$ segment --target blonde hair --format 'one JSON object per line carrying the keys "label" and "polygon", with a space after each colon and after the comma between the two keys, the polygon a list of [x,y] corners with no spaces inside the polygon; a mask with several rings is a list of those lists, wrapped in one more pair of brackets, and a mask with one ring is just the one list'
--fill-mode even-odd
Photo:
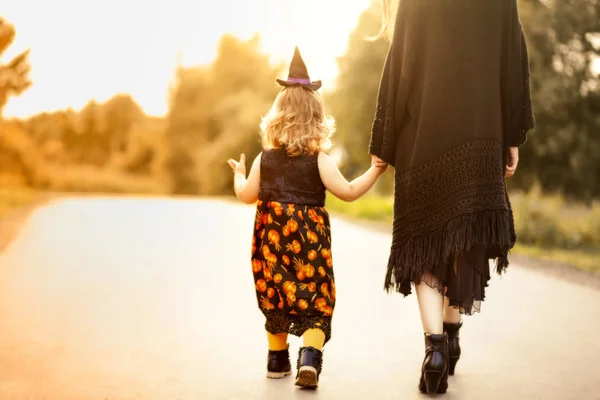
{"label": "blonde hair", "polygon": [[381,0],[382,14],[382,26],[380,32],[371,40],[376,40],[380,39],[384,37],[391,41],[393,39],[395,27],[395,23],[399,5],[400,0]]}
{"label": "blonde hair", "polygon": [[288,155],[297,156],[304,153],[314,154],[320,151],[328,151],[332,146],[331,138],[335,130],[334,119],[326,115],[323,101],[320,95],[315,91],[296,86],[285,88],[279,93],[267,115],[262,119],[261,128],[261,134],[262,144],[265,149],[278,148],[285,149]]}

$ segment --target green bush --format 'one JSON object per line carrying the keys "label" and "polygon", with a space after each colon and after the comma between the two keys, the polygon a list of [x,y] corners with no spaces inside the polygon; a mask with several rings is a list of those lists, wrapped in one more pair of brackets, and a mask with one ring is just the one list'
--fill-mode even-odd
{"label": "green bush", "polygon": [[590,207],[575,203],[568,203],[560,196],[544,196],[536,189],[526,195],[512,195],[512,201],[515,219],[515,226],[520,243],[540,247],[555,247],[567,249],[576,249],[600,246],[600,204],[594,204]]}
{"label": "green bush", "polygon": [[354,202],[349,203],[338,199],[332,195],[327,195],[327,209],[333,212],[339,213],[352,218],[365,219],[377,221],[382,221],[391,220],[393,213],[393,197],[374,196],[366,196]]}

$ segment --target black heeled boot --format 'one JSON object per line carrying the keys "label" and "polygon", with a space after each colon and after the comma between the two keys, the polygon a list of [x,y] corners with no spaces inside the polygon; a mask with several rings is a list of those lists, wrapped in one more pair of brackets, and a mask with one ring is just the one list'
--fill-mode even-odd
{"label": "black heeled boot", "polygon": [[421,392],[429,394],[439,394],[447,392],[448,382],[448,336],[446,333],[440,334],[427,334],[426,332],[425,337],[426,352],[424,361],[422,367],[422,373],[419,388]]}
{"label": "black heeled boot", "polygon": [[323,352],[313,347],[303,347],[299,349],[299,353],[297,367],[297,375],[295,384],[304,388],[315,389],[318,387],[318,381],[322,366],[322,358]]}
{"label": "black heeled boot", "polygon": [[291,374],[291,365],[289,357],[289,349],[277,351],[269,350],[268,354],[267,373],[267,377],[273,379],[280,379],[286,376]]}
{"label": "black heeled boot", "polygon": [[450,323],[444,322],[444,332],[448,334],[448,342],[449,364],[449,375],[454,375],[456,363],[457,363],[459,359],[461,354],[461,350],[459,342],[459,331],[462,326],[462,321],[458,323]]}

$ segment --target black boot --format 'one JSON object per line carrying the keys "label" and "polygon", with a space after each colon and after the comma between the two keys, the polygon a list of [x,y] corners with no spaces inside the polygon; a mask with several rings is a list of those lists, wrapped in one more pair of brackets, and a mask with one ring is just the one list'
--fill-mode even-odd
{"label": "black boot", "polygon": [[291,374],[291,365],[289,357],[289,350],[287,349],[285,350],[275,351],[269,350],[268,354],[267,375],[268,378],[279,379]]}
{"label": "black boot", "polygon": [[444,322],[444,330],[448,335],[448,341],[449,363],[449,375],[454,375],[455,367],[460,357],[461,353],[461,349],[459,343],[459,331],[462,326],[462,321],[458,323],[450,323]]}
{"label": "black boot", "polygon": [[422,367],[422,373],[419,388],[421,392],[429,394],[445,393],[448,386],[448,336],[446,333],[440,334],[427,334],[426,332],[425,337],[426,352],[424,361]]}
{"label": "black boot", "polygon": [[318,386],[318,381],[322,366],[322,358],[323,352],[313,347],[302,347],[299,351],[297,370],[296,385],[305,388],[316,389]]}

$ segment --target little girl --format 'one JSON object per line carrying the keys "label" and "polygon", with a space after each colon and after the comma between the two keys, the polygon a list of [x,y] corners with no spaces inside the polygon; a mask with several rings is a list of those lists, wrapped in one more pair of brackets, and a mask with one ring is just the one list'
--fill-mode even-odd
{"label": "little girl", "polygon": [[252,246],[252,266],[258,303],[265,317],[269,349],[267,371],[267,378],[283,378],[291,373],[287,339],[288,334],[303,336],[303,345],[300,349],[297,368],[296,385],[316,389],[322,365],[322,348],[331,336],[331,323],[336,297],[332,259],[329,217],[325,207],[326,189],[343,201],[353,201],[365,194],[386,169],[388,165],[374,158],[371,168],[363,175],[350,183],[343,177],[333,161],[325,152],[330,149],[334,123],[326,117],[323,102],[317,91],[321,85],[321,81],[311,82],[299,52],[296,48],[288,80],[276,80],[283,88],[261,125],[261,137],[264,150],[254,161],[249,174],[246,179],[245,156],[241,155],[239,162],[232,160],[227,161],[234,171],[234,190],[240,200],[248,204],[258,201]]}

